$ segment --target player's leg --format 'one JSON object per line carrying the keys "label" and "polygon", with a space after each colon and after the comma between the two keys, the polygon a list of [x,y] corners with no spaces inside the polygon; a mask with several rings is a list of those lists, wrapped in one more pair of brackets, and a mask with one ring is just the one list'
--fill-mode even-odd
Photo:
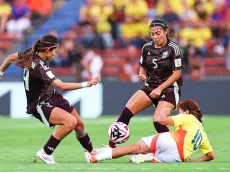
{"label": "player's leg", "polygon": [[153,118],[153,124],[155,128],[158,133],[164,132],[168,132],[169,130],[167,126],[163,125],[161,125],[158,121],[159,117],[162,115],[167,115],[163,113],[165,112],[161,110],[164,108],[169,108],[171,109],[171,113],[175,107],[174,105],[168,102],[164,101],[159,101],[159,102],[155,110]]}
{"label": "player's leg", "polygon": [[[119,117],[117,121],[118,122],[122,122],[128,125],[130,121],[131,118],[139,112],[152,105],[153,104],[151,99],[147,96],[145,92],[141,90],[138,90],[129,100],[126,105]],[[114,143],[110,141],[109,144],[109,146],[114,148],[115,146],[115,144]]]}
{"label": "player's leg", "polygon": [[169,131],[168,127],[163,125],[162,125],[158,122],[159,116],[164,115],[166,115],[164,111],[161,111],[165,108],[170,108],[172,112],[177,105],[178,104],[181,93],[180,88],[178,90],[174,90],[173,92],[165,94],[163,94],[160,96],[158,104],[154,113],[153,120],[153,124],[155,128],[158,133],[165,132]]}
{"label": "player's leg", "polygon": [[91,152],[93,149],[92,142],[91,144],[90,138],[86,132],[84,126],[84,124],[77,112],[69,102],[69,101],[63,98],[63,96],[56,92],[55,95],[55,96],[58,100],[58,104],[56,105],[60,108],[63,109],[68,112],[71,113],[72,117],[76,118],[77,124],[74,129],[76,134],[76,136],[78,140],[82,146],[83,147],[88,151]]}
{"label": "player's leg", "polygon": [[120,146],[113,149],[108,149],[110,148],[103,150],[105,151],[98,153],[100,154],[95,155],[89,154],[91,153],[86,153],[86,158],[87,162],[92,163],[94,163],[100,161],[114,159],[127,155],[134,154],[138,154],[150,152],[150,147],[149,147],[144,143],[145,142],[141,140],[137,142],[137,143],[125,146]]}
{"label": "player's leg", "polygon": [[64,110],[57,107],[50,107],[43,105],[38,107],[41,107],[39,108],[38,109],[38,113],[40,114],[42,122],[46,124],[47,125],[60,125],[53,133],[47,142],[41,150],[37,152],[36,156],[43,160],[46,163],[50,164],[54,164],[56,162],[54,162],[52,154],[63,138],[68,135],[68,134],[74,130],[77,124],[77,120],[69,113]]}
{"label": "player's leg", "polygon": [[75,109],[74,108],[71,114],[77,119],[77,124],[74,130],[75,130],[76,137],[84,149],[88,151],[88,152],[92,152],[93,148],[92,143],[88,134],[85,129],[84,124],[82,120]]}

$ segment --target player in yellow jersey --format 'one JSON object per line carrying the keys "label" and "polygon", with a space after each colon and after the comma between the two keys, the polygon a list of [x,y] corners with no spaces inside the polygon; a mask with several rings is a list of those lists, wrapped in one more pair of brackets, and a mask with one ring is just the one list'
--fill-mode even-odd
{"label": "player in yellow jersey", "polygon": [[[129,160],[135,163],[139,163],[148,161],[157,162],[176,162],[193,161],[191,162],[209,161],[214,159],[214,153],[207,136],[204,130],[202,123],[202,118],[203,114],[200,110],[199,106],[195,101],[191,100],[186,100],[179,103],[177,107],[178,115],[170,117],[170,109],[164,109],[163,113],[168,115],[164,116],[160,116],[158,122],[164,125],[169,125],[177,127],[175,131],[166,132],[143,138],[139,141],[137,143],[125,146],[121,146],[113,149],[107,147],[101,152],[99,154],[93,155],[89,153],[85,153],[86,160],[90,163],[95,163],[100,161],[118,158],[125,155],[131,155]],[[199,150],[205,155],[192,159],[190,158],[191,154],[197,150]]]}

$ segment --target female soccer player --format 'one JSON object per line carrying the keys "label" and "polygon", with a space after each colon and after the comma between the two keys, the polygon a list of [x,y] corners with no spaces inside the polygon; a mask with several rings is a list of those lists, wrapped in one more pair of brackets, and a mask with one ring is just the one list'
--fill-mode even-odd
{"label": "female soccer player", "polygon": [[[99,161],[107,160],[121,157],[125,155],[136,154],[138,155],[132,155],[130,160],[135,163],[139,163],[148,161],[157,162],[176,162],[193,161],[191,162],[209,161],[214,159],[214,153],[207,136],[202,125],[202,114],[198,105],[195,101],[191,100],[186,100],[179,103],[177,108],[179,115],[174,116],[170,117],[171,108],[166,108],[162,111],[162,115],[159,115],[158,122],[163,125],[177,126],[176,131],[161,133],[151,136],[142,138],[140,141],[134,144],[115,148],[114,149],[108,148],[98,154],[94,155],[87,153],[85,154],[87,162],[91,163],[95,163]],[[198,149],[205,155],[193,159],[189,158],[193,152],[197,150]]]}
{"label": "female soccer player", "polygon": [[61,141],[66,136],[74,130],[75,130],[77,139],[80,143],[87,151],[92,152],[93,150],[92,144],[89,137],[84,128],[84,124],[77,112],[70,103],[59,94],[53,87],[63,90],[73,90],[88,87],[95,85],[99,82],[101,78],[97,77],[88,82],[78,83],[73,83],[63,82],[55,77],[55,76],[50,70],[48,62],[54,59],[56,55],[56,52],[59,46],[59,43],[57,38],[51,35],[46,35],[40,39],[35,42],[32,48],[25,51],[9,55],[2,64],[0,68],[0,81],[3,75],[6,70],[12,63],[23,68],[24,72],[23,76],[26,95],[27,97],[27,113],[31,114],[42,122],[49,127],[53,127],[56,125],[60,125],[53,133],[43,148],[36,153],[36,157],[48,164],[55,164],[54,158],[52,154]]}
{"label": "female soccer player", "polygon": [[[183,65],[184,65],[182,56],[180,50],[179,46],[173,41],[168,38],[168,29],[165,21],[161,18],[157,18],[151,22],[150,27],[150,36],[152,41],[148,42],[143,46],[142,51],[142,55],[139,63],[140,65],[139,75],[138,77],[140,82],[145,82],[145,86],[140,90],[137,91],[130,99],[126,105],[117,121],[118,122],[122,122],[128,125],[131,118],[136,114],[144,109],[153,105],[156,107],[153,118],[153,124],[155,128],[158,133],[170,131],[166,125],[161,125],[158,121],[160,114],[161,109],[167,107],[171,109],[171,112],[175,108],[179,100],[181,94],[182,80],[182,76],[181,76]],[[109,146],[113,148],[116,145],[110,141]]]}

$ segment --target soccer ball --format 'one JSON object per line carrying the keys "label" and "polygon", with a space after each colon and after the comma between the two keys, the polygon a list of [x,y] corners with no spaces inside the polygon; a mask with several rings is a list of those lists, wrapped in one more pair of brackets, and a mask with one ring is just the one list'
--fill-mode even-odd
{"label": "soccer ball", "polygon": [[114,123],[109,127],[108,134],[109,139],[114,143],[119,144],[126,142],[129,138],[130,134],[128,126],[125,123],[121,122],[116,122]]}

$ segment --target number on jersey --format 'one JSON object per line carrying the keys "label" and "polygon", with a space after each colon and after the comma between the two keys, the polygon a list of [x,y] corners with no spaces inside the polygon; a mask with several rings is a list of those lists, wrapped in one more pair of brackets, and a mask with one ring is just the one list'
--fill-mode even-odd
{"label": "number on jersey", "polygon": [[24,68],[24,73],[23,78],[25,86],[25,88],[28,92],[29,90],[29,70],[25,69]]}
{"label": "number on jersey", "polygon": [[199,129],[198,129],[192,141],[193,147],[193,149],[194,151],[198,149],[201,143],[203,138],[202,139],[202,135]]}

